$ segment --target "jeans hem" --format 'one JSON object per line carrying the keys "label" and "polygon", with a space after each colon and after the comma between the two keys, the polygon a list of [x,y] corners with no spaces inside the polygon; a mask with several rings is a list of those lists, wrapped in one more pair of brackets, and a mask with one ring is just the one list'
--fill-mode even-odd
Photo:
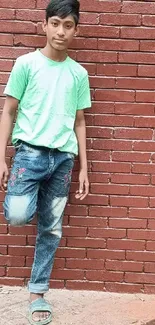
{"label": "jeans hem", "polygon": [[28,285],[28,289],[30,293],[34,293],[38,294],[36,293],[42,293],[40,294],[46,293],[49,289],[49,285],[47,284],[34,284],[29,282]]}

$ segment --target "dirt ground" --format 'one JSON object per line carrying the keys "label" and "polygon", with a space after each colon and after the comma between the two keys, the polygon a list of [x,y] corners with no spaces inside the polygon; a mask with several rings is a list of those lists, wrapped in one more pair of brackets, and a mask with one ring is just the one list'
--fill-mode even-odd
{"label": "dirt ground", "polygon": [[[51,303],[53,310],[53,318],[52,325],[119,325],[155,325],[155,295],[131,294],[120,294],[100,292],[84,291],[51,290],[46,294],[46,299]],[[2,286],[0,289],[0,325],[28,325],[27,315],[29,295],[26,288],[10,287]]]}

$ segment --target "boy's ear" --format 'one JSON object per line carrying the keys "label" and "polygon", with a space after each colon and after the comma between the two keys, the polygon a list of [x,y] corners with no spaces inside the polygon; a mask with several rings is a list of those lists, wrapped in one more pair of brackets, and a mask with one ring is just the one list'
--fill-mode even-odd
{"label": "boy's ear", "polygon": [[46,33],[47,22],[45,18],[42,23],[42,28],[45,33]]}
{"label": "boy's ear", "polygon": [[77,25],[75,29],[75,34],[74,35],[75,37],[79,35],[79,27]]}

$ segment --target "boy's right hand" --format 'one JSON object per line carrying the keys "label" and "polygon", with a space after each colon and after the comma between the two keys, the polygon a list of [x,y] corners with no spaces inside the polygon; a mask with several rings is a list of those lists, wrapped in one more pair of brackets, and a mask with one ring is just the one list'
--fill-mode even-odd
{"label": "boy's right hand", "polygon": [[0,186],[3,191],[5,191],[7,189],[7,185],[9,173],[7,165],[5,161],[1,162],[0,163]]}

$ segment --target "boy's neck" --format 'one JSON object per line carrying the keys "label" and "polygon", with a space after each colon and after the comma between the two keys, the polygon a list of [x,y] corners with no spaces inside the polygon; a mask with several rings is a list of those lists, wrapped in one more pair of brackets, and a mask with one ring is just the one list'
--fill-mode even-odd
{"label": "boy's neck", "polygon": [[42,50],[41,48],[41,53],[47,57],[48,58],[54,61],[58,62],[62,62],[67,58],[67,54],[66,51],[58,51],[53,48],[49,48],[47,44]]}

